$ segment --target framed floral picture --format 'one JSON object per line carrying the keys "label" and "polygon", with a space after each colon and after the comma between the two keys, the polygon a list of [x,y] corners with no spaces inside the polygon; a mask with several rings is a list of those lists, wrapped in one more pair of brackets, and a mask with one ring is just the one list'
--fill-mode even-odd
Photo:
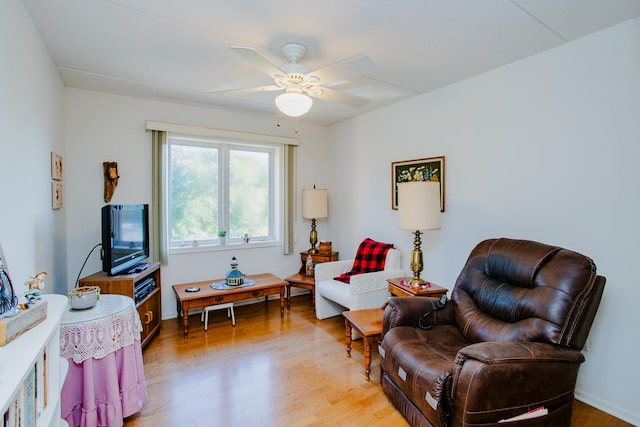
{"label": "framed floral picture", "polygon": [[62,156],[54,152],[51,152],[51,178],[54,180],[61,181],[63,178],[63,163]]}
{"label": "framed floral picture", "polygon": [[445,206],[445,184],[444,180],[445,156],[434,157],[411,160],[392,162],[392,210],[398,210],[398,189],[397,184],[402,182],[423,181],[435,181],[440,183],[440,194],[441,212],[444,212]]}

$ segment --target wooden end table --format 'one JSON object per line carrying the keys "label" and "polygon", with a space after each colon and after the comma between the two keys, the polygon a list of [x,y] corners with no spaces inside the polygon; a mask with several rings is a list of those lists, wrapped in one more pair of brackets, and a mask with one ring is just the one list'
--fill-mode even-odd
{"label": "wooden end table", "polygon": [[364,346],[365,372],[366,380],[370,381],[371,348],[375,337],[380,337],[382,330],[382,325],[384,310],[383,308],[368,309],[349,311],[344,311],[342,314],[345,319],[346,342],[347,348],[347,356],[351,358],[352,328],[356,329],[363,337]]}
{"label": "wooden end table", "polygon": [[427,282],[430,286],[415,288],[403,283],[409,283],[412,277],[407,277],[405,278],[393,278],[387,280],[389,286],[388,287],[390,293],[395,296],[404,297],[422,296],[439,298],[440,296],[445,295],[449,290],[433,283]]}
{"label": "wooden end table", "polygon": [[296,273],[284,279],[289,283],[286,287],[286,292],[287,308],[290,309],[291,291],[291,287],[295,287],[310,290],[313,303],[314,301],[314,312],[315,310],[315,278],[307,275],[303,273]]}
{"label": "wooden end table", "polygon": [[300,252],[301,260],[301,267],[297,273],[290,276],[285,279],[289,284],[286,286],[287,292],[287,308],[290,309],[291,287],[295,287],[310,290],[314,307],[314,313],[315,311],[315,277],[306,275],[306,261],[308,256],[311,256],[314,263],[322,263],[326,262],[337,261],[339,257],[339,252],[335,251],[328,253],[323,253],[309,254],[307,250],[303,252]]}
{"label": "wooden end table", "polygon": [[301,260],[301,267],[299,273],[303,275],[305,274],[307,257],[310,255],[314,263],[320,263],[336,261],[339,259],[339,252],[333,251],[330,253],[321,253],[309,254],[307,250],[303,252],[300,252]]}

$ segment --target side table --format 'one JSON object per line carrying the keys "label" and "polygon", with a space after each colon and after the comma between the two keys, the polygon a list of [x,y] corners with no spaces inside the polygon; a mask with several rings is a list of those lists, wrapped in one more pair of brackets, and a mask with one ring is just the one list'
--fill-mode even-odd
{"label": "side table", "polygon": [[[291,291],[291,286],[295,287],[309,290],[311,293],[312,301],[315,302],[315,277],[310,277],[303,273],[296,273],[284,279],[289,283],[286,287],[286,292],[287,308],[290,309]],[[315,303],[314,304],[314,311],[315,309]]]}
{"label": "side table", "polygon": [[339,252],[309,254],[308,251],[300,252],[301,258],[301,267],[299,273],[303,275],[305,274],[307,257],[310,255],[314,263],[319,263],[335,261],[339,260]]}
{"label": "side table", "polygon": [[301,267],[299,272],[288,277],[285,280],[289,283],[286,288],[287,290],[287,306],[290,310],[290,303],[291,287],[295,287],[309,290],[312,296],[312,300],[314,304],[314,313],[315,311],[315,277],[306,275],[306,261],[308,256],[311,256],[314,263],[321,263],[325,262],[338,261],[339,257],[339,252],[309,254],[308,251],[300,252],[301,258]]}
{"label": "side table", "polygon": [[371,348],[375,337],[381,335],[384,310],[383,308],[368,309],[349,311],[344,311],[342,314],[345,319],[346,342],[347,348],[347,356],[351,358],[352,328],[356,329],[363,337],[364,346],[365,372],[366,380],[370,381]]}
{"label": "side table", "polygon": [[61,417],[72,426],[90,427],[101,426],[123,426],[123,419],[140,410],[148,398],[144,370],[140,338],[142,327],[133,299],[123,295],[110,294],[102,295],[96,306],[86,310],[65,310],[60,325],[60,355],[69,361],[69,369],[61,391]]}
{"label": "side table", "polygon": [[432,283],[426,282],[430,285],[425,287],[415,288],[403,283],[407,283],[411,280],[410,276],[405,278],[393,278],[387,280],[389,292],[394,296],[405,297],[422,296],[439,298],[440,296],[445,295],[448,291],[448,289],[442,287]]}

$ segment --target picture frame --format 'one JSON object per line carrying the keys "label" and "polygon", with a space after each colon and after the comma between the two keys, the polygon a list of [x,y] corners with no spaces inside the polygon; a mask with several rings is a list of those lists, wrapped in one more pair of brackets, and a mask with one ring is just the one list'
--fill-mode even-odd
{"label": "picture frame", "polygon": [[391,168],[392,186],[392,210],[398,210],[398,188],[397,184],[402,182],[425,181],[436,181],[440,183],[440,208],[441,212],[445,212],[445,156],[433,157],[409,160],[392,162]]}
{"label": "picture frame", "polygon": [[52,183],[52,209],[57,210],[62,208],[64,199],[63,195],[63,184],[59,181],[54,180]]}
{"label": "picture frame", "polygon": [[63,177],[63,161],[62,156],[54,152],[51,152],[51,179],[58,181],[62,181]]}

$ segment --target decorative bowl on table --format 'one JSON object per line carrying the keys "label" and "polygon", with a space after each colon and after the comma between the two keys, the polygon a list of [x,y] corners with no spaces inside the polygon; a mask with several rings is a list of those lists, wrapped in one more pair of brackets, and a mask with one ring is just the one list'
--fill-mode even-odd
{"label": "decorative bowl on table", "polygon": [[325,255],[331,255],[332,251],[332,242],[328,241],[324,241],[326,242],[320,242],[319,245],[319,253]]}
{"label": "decorative bowl on table", "polygon": [[97,286],[86,286],[80,287],[74,289],[68,293],[69,303],[72,309],[77,310],[81,310],[88,309],[94,307],[97,303],[100,297],[100,288]]}

